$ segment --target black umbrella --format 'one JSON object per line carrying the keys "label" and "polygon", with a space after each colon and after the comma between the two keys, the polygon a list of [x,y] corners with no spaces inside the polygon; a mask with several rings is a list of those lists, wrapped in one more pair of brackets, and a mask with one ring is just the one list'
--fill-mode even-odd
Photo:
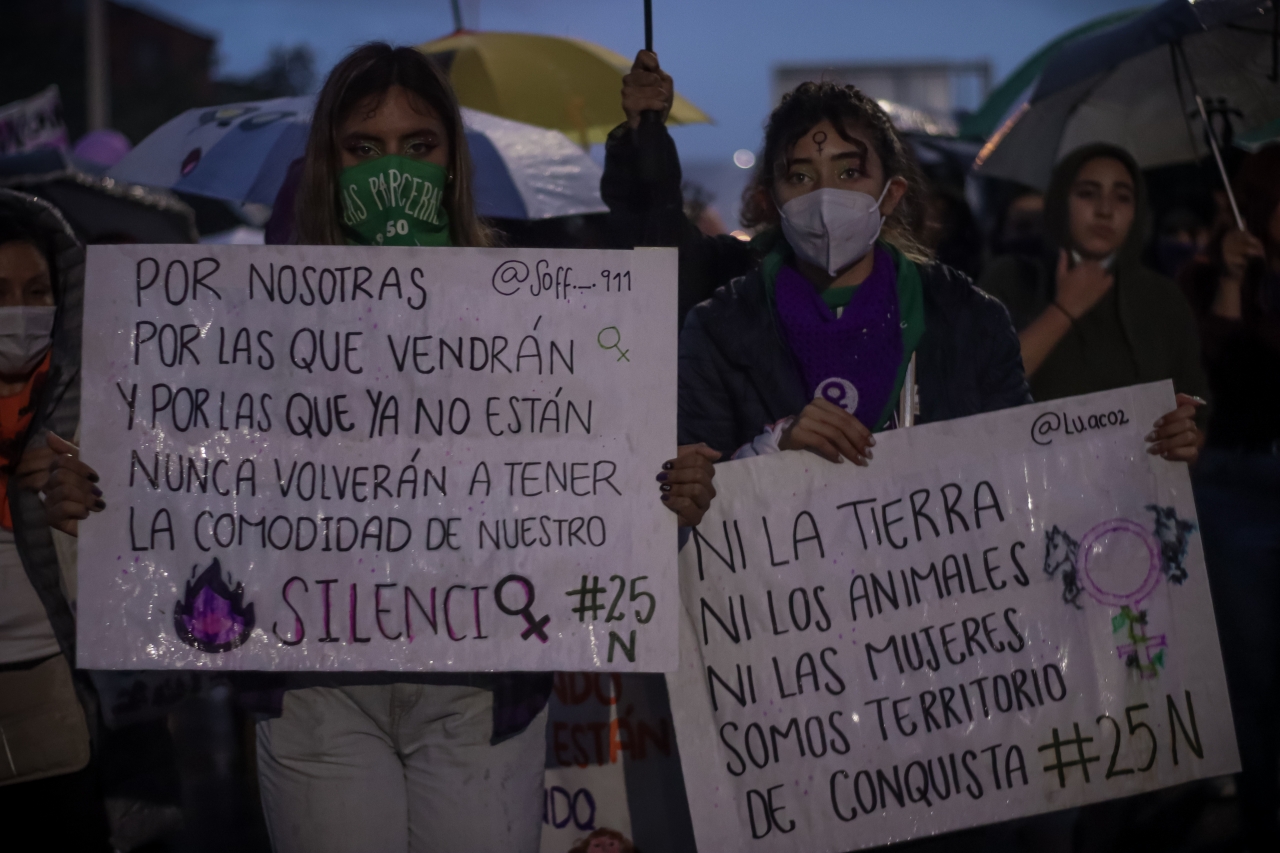
{"label": "black umbrella", "polygon": [[979,173],[1044,188],[1057,159],[1074,148],[1092,142],[1110,142],[1128,150],[1143,169],[1197,161],[1212,151],[1227,182],[1211,118],[1249,130],[1280,118],[1280,75],[1276,74],[1280,41],[1275,0],[1169,0],[1141,15],[1064,46],[1047,64],[1028,103],[993,137],[978,158]]}

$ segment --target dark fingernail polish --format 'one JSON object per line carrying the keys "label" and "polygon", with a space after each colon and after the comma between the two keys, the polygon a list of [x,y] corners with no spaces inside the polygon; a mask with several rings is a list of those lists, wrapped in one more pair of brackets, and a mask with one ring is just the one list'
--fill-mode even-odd
{"label": "dark fingernail polish", "polygon": [[95,507],[100,510],[106,507],[105,501],[99,499],[95,501]]}
{"label": "dark fingernail polish", "polygon": [[91,482],[95,483],[99,482],[99,476],[95,473],[91,473],[88,478]]}
{"label": "dark fingernail polish", "polygon": [[91,492],[97,497],[102,497],[104,492],[96,486],[91,486]]}
{"label": "dark fingernail polish", "polygon": [[668,475],[665,471],[657,474],[656,480],[660,482],[666,481],[668,479]]}
{"label": "dark fingernail polish", "polygon": [[667,502],[668,501],[670,496],[666,494],[662,494],[660,497],[663,502]]}
{"label": "dark fingernail polish", "polygon": [[665,483],[660,486],[661,491],[666,492],[671,492],[671,484]]}
{"label": "dark fingernail polish", "polygon": [[663,463],[662,468],[665,470],[669,470],[673,469],[674,465],[672,461],[668,461]]}

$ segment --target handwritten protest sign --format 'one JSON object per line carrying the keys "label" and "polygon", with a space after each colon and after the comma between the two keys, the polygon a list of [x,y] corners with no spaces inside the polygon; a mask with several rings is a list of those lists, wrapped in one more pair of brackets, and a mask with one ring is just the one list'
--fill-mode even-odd
{"label": "handwritten protest sign", "polygon": [[665,681],[660,675],[589,672],[557,672],[548,706],[546,764],[541,852],[563,853],[595,829],[610,828],[631,839],[638,849],[683,853],[694,849]]}
{"label": "handwritten protest sign", "polygon": [[609,669],[658,672],[676,665],[676,519],[660,502],[653,476],[675,451],[675,251],[628,252],[298,247],[131,246],[90,248],[85,309],[82,457],[98,471],[109,508],[81,525],[79,664],[91,668],[219,667],[232,669],[469,670]]}
{"label": "handwritten protest sign", "polygon": [[700,850],[837,851],[861,848],[1120,796],[1237,770],[1238,759],[1187,468],[1146,454],[1143,438],[1157,417],[1173,408],[1172,388],[1160,383],[881,434],[869,468],[830,464],[811,454],[786,453],[718,466],[716,502],[681,555],[682,629],[680,670],[668,676],[679,745]]}

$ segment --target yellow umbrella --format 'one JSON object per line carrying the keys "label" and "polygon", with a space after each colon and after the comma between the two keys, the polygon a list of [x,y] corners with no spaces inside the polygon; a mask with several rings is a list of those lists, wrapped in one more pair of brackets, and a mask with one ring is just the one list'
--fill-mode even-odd
{"label": "yellow umbrella", "polygon": [[[419,49],[436,59],[445,68],[462,105],[491,114],[560,131],[585,145],[604,142],[609,132],[626,118],[620,104],[621,77],[631,69],[631,61],[601,46],[581,40],[532,34],[463,31],[420,45]],[[677,93],[668,121],[672,124],[710,123],[712,119]]]}

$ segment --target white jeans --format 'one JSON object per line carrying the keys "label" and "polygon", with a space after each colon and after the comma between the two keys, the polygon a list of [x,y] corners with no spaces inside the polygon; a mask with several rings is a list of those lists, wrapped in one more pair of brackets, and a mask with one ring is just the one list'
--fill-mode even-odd
{"label": "white jeans", "polygon": [[384,685],[310,688],[286,691],[282,716],[257,724],[258,773],[267,824],[275,853],[464,853],[468,851],[537,852],[540,843],[547,712],[545,708],[522,733],[491,747],[493,693],[476,687],[400,683]]}

